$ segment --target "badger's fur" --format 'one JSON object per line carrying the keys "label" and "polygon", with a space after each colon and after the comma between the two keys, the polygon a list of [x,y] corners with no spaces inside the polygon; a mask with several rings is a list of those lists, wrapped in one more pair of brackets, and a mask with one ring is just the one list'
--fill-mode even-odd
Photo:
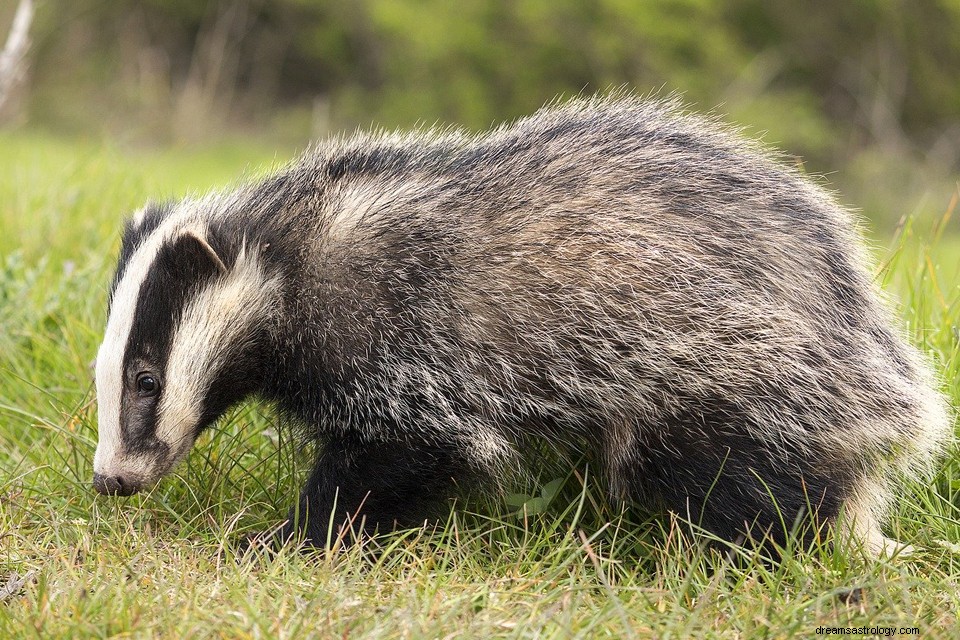
{"label": "badger's fur", "polygon": [[886,544],[879,526],[898,481],[928,467],[947,441],[950,417],[928,366],[894,326],[868,271],[851,216],[815,185],[713,122],[681,113],[674,104],[621,97],[572,101],[478,136],[448,130],[401,135],[363,134],[322,144],[287,170],[236,190],[143,209],[126,225],[108,322],[96,364],[100,438],[94,462],[95,486],[103,493],[129,494],[164,475],[184,456],[200,433],[231,405],[254,393],[275,403],[322,443],[314,468],[283,534],[322,543],[331,517],[337,525],[358,514],[366,530],[418,523],[468,478],[494,484],[520,465],[528,442],[583,449],[602,463],[610,492],[616,499],[668,508],[726,538],[759,533],[779,541],[804,512],[826,525],[842,514],[854,534],[876,551]]}

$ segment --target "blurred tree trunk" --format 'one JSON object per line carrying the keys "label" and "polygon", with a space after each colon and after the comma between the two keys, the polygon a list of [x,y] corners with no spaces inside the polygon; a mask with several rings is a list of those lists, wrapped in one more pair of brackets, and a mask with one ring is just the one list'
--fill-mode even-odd
{"label": "blurred tree trunk", "polygon": [[29,30],[33,17],[34,10],[32,0],[20,0],[4,49],[0,54],[0,123],[13,117],[12,109],[7,108],[19,84],[25,79],[27,63],[26,54],[29,44]]}
{"label": "blurred tree trunk", "polygon": [[189,70],[176,102],[174,117],[174,137],[181,141],[190,141],[202,136],[212,130],[222,129],[230,115],[235,95],[241,44],[246,36],[250,15],[248,3],[241,0],[232,2],[222,2],[217,5],[216,11],[210,14],[197,35]]}

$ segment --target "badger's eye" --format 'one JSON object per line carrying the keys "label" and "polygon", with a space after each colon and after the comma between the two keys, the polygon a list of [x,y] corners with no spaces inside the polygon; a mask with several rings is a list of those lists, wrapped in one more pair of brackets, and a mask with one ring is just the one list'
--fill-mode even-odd
{"label": "badger's eye", "polygon": [[139,394],[143,396],[152,396],[157,394],[160,389],[160,382],[154,375],[148,372],[142,372],[137,375],[136,382],[136,387]]}

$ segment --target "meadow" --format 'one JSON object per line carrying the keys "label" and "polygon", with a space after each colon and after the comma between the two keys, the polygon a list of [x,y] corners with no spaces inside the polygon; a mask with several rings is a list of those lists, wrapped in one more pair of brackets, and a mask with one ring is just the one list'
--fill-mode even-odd
{"label": "meadow", "polygon": [[[92,459],[96,441],[96,409],[91,367],[105,319],[106,295],[123,218],[150,198],[166,198],[225,184],[241,175],[258,175],[293,154],[240,144],[197,150],[138,151],[22,133],[0,135],[0,637],[327,638],[551,637],[680,638],[814,637],[820,626],[917,628],[924,638],[960,635],[960,456],[953,450],[932,483],[909,487],[890,523],[890,534],[918,548],[912,556],[875,560],[853,547],[821,545],[771,564],[755,551],[709,547],[666,514],[620,513],[604,501],[587,468],[502,500],[465,505],[435,529],[399,533],[367,545],[304,556],[289,549],[268,557],[241,555],[234,542],[281,521],[297,489],[299,452],[268,407],[241,407],[200,440],[187,462],[151,491],[126,499],[103,498],[92,491]],[[955,407],[960,403],[960,232],[956,198],[934,219],[903,219],[895,230],[869,230],[878,281],[888,290],[911,338],[935,360]]]}

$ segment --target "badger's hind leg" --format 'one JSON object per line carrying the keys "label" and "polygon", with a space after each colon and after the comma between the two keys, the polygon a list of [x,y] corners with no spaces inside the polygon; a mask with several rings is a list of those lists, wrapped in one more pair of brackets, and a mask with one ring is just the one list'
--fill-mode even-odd
{"label": "badger's hind leg", "polygon": [[887,481],[883,479],[863,478],[844,504],[835,526],[841,543],[850,544],[855,548],[860,548],[869,555],[880,557],[904,556],[915,552],[912,546],[886,536],[882,531],[880,523],[886,515],[886,509],[890,491]]}
{"label": "badger's hind leg", "polygon": [[396,441],[366,441],[356,437],[340,437],[328,443],[319,455],[309,478],[279,535],[282,541],[295,540],[310,546],[324,546],[334,543],[341,534],[349,539],[358,534],[370,534],[401,528],[422,526],[426,522],[443,515],[443,507],[458,487],[455,479],[462,475],[464,466],[456,454],[454,446]]}
{"label": "badger's hind leg", "polygon": [[[729,424],[705,421],[698,416],[694,422],[675,423],[666,428],[639,429],[632,457],[623,457],[624,463],[614,473],[621,478],[620,484],[629,487],[631,498],[647,504],[660,504],[693,524],[727,541],[748,540],[765,545],[771,542],[782,548],[793,537],[806,547],[825,539],[827,526],[833,524],[842,508],[853,495],[863,472],[849,466],[831,463],[815,452],[794,448],[771,449],[770,444],[752,436],[745,430]],[[861,522],[862,532],[873,536],[879,531],[874,520]]]}

